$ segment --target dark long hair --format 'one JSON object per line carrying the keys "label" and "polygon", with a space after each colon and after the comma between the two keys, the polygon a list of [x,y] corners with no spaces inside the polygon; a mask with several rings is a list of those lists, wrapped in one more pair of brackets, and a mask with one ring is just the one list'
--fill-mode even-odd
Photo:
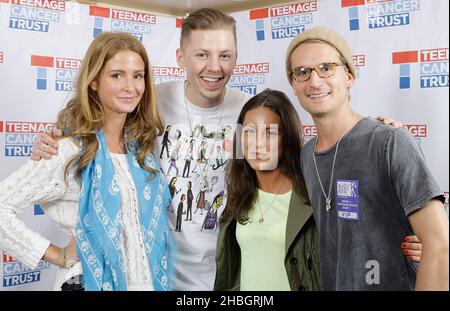
{"label": "dark long hair", "polygon": [[[303,143],[303,136],[301,133],[301,123],[297,112],[288,97],[283,92],[267,89],[251,98],[244,106],[241,111],[237,121],[237,125],[242,125],[247,112],[258,107],[265,107],[277,114],[280,118],[280,125],[279,130],[282,136],[282,153],[279,160],[278,165],[282,173],[292,180],[293,188],[305,202],[309,202],[304,179],[301,169],[300,162],[300,153]],[[238,135],[241,135],[240,131],[236,131],[234,135],[233,150],[233,157],[231,161],[231,167],[227,175],[228,193],[227,205],[222,217],[223,221],[233,218],[242,224],[248,223],[248,214],[257,193],[258,185],[255,171],[249,164],[246,159],[240,155],[242,148]]]}

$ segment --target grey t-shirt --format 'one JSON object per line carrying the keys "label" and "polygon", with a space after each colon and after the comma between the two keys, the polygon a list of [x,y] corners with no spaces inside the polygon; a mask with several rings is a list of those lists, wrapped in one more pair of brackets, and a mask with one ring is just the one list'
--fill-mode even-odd
{"label": "grey t-shirt", "polygon": [[[413,234],[407,215],[418,209],[432,198],[442,196],[442,192],[426,165],[418,144],[406,130],[386,126],[375,120],[364,118],[341,140],[335,164],[332,191],[332,209],[327,213],[325,199],[320,187],[313,160],[314,139],[308,142],[304,147],[301,154],[302,169],[304,174],[316,221],[320,231],[321,286],[322,290],[414,290],[415,284],[416,268],[403,253],[400,246],[405,236]],[[316,160],[324,191],[328,193],[332,165],[336,145],[324,152],[316,153]]]}

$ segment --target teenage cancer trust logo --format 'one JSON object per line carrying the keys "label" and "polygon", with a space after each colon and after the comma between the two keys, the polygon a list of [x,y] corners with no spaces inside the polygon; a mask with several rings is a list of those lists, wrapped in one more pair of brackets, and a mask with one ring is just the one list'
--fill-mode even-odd
{"label": "teenage cancer trust logo", "polygon": [[411,88],[411,78],[413,78],[417,75],[412,74],[411,68],[413,64],[418,64],[419,68],[420,88],[426,88],[449,87],[449,48],[436,48],[432,49],[428,49],[416,51],[410,51],[392,52],[392,64],[399,65],[399,89],[407,89]]}
{"label": "teenage cancer trust logo", "polygon": [[66,8],[65,1],[55,0],[10,0],[10,10],[9,29],[16,29],[41,32],[49,32],[51,23],[60,23],[62,13],[64,13]]}
{"label": "teenage cancer trust logo", "polygon": [[250,11],[250,20],[254,20],[256,25],[256,37],[258,42],[266,39],[266,22],[270,23],[269,31],[271,39],[278,39],[291,38],[296,36],[305,30],[306,25],[309,25],[313,23],[313,12],[317,12],[317,1],[311,1],[307,2],[297,3],[287,5],[267,8],[263,8]]}
{"label": "teenage cancer trust logo", "polygon": [[428,137],[428,128],[426,124],[407,124],[405,125],[404,125],[409,131],[411,134],[416,140],[419,145],[421,145],[422,140]]}
{"label": "teenage cancer trust logo", "polygon": [[230,79],[229,84],[232,88],[236,88],[244,92],[254,95],[258,94],[258,85],[264,85],[266,82],[266,76],[270,71],[270,67],[268,61],[263,63],[243,64],[237,65]]}
{"label": "teenage cancer trust logo", "polygon": [[366,57],[364,54],[360,54],[358,55],[352,55],[352,59],[354,64],[356,68],[356,72],[357,78],[359,78],[361,69],[365,67],[366,65]]}
{"label": "teenage cancer trust logo", "polygon": [[40,281],[41,277],[41,271],[46,269],[50,269],[50,263],[41,260],[36,268],[30,269],[20,262],[16,260],[12,257],[3,252],[2,257],[2,261],[3,281],[2,283],[4,288],[7,287],[22,285],[34,282]]}
{"label": "teenage cancer trust logo", "polygon": [[154,15],[144,13],[113,9],[94,6],[89,6],[89,15],[94,17],[94,24],[93,37],[95,37],[103,31],[105,27],[104,23],[105,19],[110,19],[110,30],[113,32],[124,32],[132,34],[142,42],[144,35],[151,35],[152,25],[157,23],[157,17]]}
{"label": "teenage cancer trust logo", "polygon": [[349,24],[350,31],[360,30],[360,13],[359,9],[361,6],[365,7],[367,16],[366,15],[367,24],[369,29],[376,29],[380,28],[401,26],[410,24],[411,20],[410,12],[421,10],[420,9],[420,0],[341,0],[341,8],[348,8]]}
{"label": "teenage cancer trust logo", "polygon": [[55,70],[55,91],[65,91],[69,92],[75,90],[75,81],[78,70],[81,65],[81,60],[67,58],[36,55],[31,55],[31,66],[36,67],[37,71],[37,81],[36,88],[39,90],[48,90],[49,71]]}
{"label": "teenage cancer trust logo", "polygon": [[317,129],[315,125],[302,125],[302,128],[303,136],[306,142],[313,138],[317,136]]}
{"label": "teenage cancer trust logo", "polygon": [[5,131],[5,151],[4,153],[5,157],[27,157],[31,156],[33,144],[39,132],[47,132],[51,131],[53,127],[53,123],[39,122],[8,121],[0,121],[0,132]]}
{"label": "teenage cancer trust logo", "polygon": [[154,83],[157,84],[170,81],[177,80],[184,80],[186,76],[186,73],[184,68],[176,67],[156,66],[152,66],[153,75]]}

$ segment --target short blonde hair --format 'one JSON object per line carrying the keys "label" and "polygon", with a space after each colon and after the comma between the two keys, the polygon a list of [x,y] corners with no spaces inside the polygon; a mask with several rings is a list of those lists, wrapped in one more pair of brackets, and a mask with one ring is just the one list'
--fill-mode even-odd
{"label": "short blonde hair", "polygon": [[182,25],[180,41],[180,47],[182,48],[184,44],[189,37],[192,31],[199,30],[211,30],[224,29],[228,28],[232,30],[235,40],[237,43],[236,28],[236,22],[234,18],[219,11],[214,9],[206,8],[202,8],[191,13],[183,20]]}

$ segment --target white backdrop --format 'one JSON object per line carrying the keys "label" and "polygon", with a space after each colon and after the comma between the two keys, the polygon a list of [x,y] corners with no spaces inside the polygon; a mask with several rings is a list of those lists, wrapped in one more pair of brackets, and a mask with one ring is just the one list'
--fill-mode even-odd
{"label": "white backdrop", "polygon": [[[299,108],[285,76],[284,67],[285,51],[292,37],[305,29],[320,25],[327,26],[342,34],[350,43],[358,70],[358,78],[351,92],[353,109],[362,114],[373,116],[384,114],[406,123],[421,146],[430,167],[446,195],[446,206],[448,210],[449,168],[449,99],[448,86],[449,68],[448,64],[449,52],[449,2],[444,0],[318,0],[233,13],[238,26],[238,65],[230,84],[252,94],[259,92],[268,87],[285,91],[297,106],[304,125],[305,135],[310,137],[316,133],[310,117]],[[147,47],[154,70],[156,83],[172,79],[184,79],[184,70],[176,66],[175,50],[178,46],[180,31],[178,18],[133,11],[123,8],[103,8],[56,0],[0,0],[0,181],[28,160],[36,133],[45,130],[56,119],[56,115],[70,95],[80,62],[92,38],[102,31],[127,31],[135,34]],[[43,262],[36,270],[30,270],[0,250],[0,290],[51,290],[54,279],[54,267]],[[32,228],[61,245],[67,240],[47,219],[38,206],[30,206],[20,217]]]}

